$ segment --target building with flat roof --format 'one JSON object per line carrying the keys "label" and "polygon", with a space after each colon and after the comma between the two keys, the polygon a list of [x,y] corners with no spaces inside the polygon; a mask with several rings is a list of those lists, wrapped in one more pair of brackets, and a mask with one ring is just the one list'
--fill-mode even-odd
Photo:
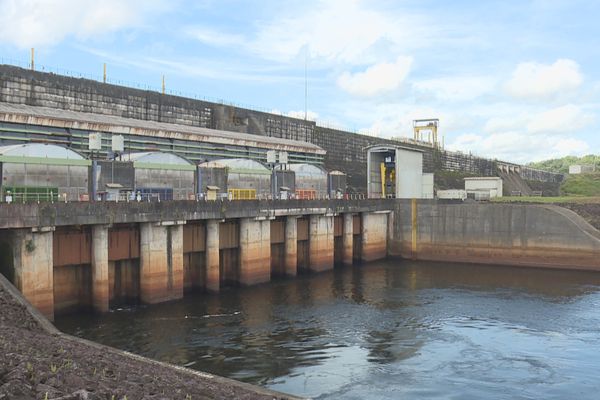
{"label": "building with flat roof", "polygon": [[367,148],[367,185],[369,198],[423,198],[424,175],[423,172],[423,151],[416,149],[402,146],[386,145],[377,145]]}
{"label": "building with flat roof", "polygon": [[467,193],[467,196],[475,198],[477,200],[484,200],[497,197],[503,197],[503,180],[499,177],[470,177],[468,178],[464,178],[465,182],[465,189]]}

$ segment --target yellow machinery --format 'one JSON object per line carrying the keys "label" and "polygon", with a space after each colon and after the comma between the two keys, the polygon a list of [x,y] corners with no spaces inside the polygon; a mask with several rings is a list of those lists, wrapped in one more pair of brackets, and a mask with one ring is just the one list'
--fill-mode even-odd
{"label": "yellow machinery", "polygon": [[234,200],[252,200],[256,199],[256,189],[228,189],[228,191],[229,199]]}
{"label": "yellow machinery", "polygon": [[381,197],[384,198],[391,197],[391,198],[395,197],[395,165],[391,162],[380,162],[381,184]]}
{"label": "yellow machinery", "polygon": [[429,144],[433,147],[439,147],[438,137],[438,133],[439,119],[421,119],[419,120],[413,120],[414,140],[420,142],[425,142]]}

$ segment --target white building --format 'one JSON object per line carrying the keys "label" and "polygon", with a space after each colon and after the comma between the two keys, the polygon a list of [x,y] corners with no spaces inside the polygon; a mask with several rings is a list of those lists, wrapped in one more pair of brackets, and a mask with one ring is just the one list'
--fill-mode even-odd
{"label": "white building", "polygon": [[497,177],[472,177],[470,178],[465,178],[465,190],[468,196],[474,197],[477,200],[481,200],[498,197],[502,197],[503,191],[503,183],[501,178]]}
{"label": "white building", "polygon": [[367,148],[367,189],[369,198],[433,198],[433,174],[423,174],[423,154],[421,150],[395,145],[377,145]]}
{"label": "white building", "polygon": [[569,174],[575,174],[590,173],[595,171],[595,166],[593,165],[573,165],[569,166]]}

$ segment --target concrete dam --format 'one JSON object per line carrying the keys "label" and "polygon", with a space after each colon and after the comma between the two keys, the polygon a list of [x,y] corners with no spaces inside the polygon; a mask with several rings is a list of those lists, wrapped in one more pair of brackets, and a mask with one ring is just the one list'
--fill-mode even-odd
{"label": "concrete dam", "polygon": [[454,204],[428,200],[316,200],[204,202],[190,201],[153,203],[133,202],[0,204],[0,242],[3,258],[2,271],[34,306],[51,319],[57,314],[84,309],[106,312],[111,305],[127,303],[153,304],[182,298],[188,290],[198,289],[216,292],[225,286],[248,286],[268,282],[273,277],[331,270],[336,265],[349,265],[358,261],[367,262],[393,256],[417,260],[454,261],[574,269],[599,270],[600,233],[575,213],[560,207],[540,205]]}
{"label": "concrete dam", "polygon": [[[182,342],[165,361],[179,366],[213,357],[215,365],[240,364],[239,370],[216,369],[214,377],[200,370],[189,392],[203,396],[207,381],[215,398],[235,398],[258,392],[264,398],[293,398],[218,378],[217,374],[243,380],[245,371],[255,368],[253,357],[229,351],[234,347],[268,352],[262,378],[288,364],[290,378],[295,376],[294,366],[312,367],[336,352],[329,342],[339,340],[349,363],[370,348],[364,360],[383,366],[422,352],[418,331],[440,316],[438,306],[425,312],[426,305],[433,304],[428,284],[439,277],[443,300],[454,273],[452,263],[469,284],[485,273],[504,285],[506,274],[529,278],[530,271],[574,275],[576,284],[587,283],[585,272],[600,271],[600,232],[574,211],[559,206],[489,202],[490,197],[467,197],[466,179],[500,184],[486,193],[548,196],[556,193],[564,176],[515,164],[445,150],[433,143],[382,139],[323,127],[314,122],[237,107],[0,65],[0,276],[0,303],[10,311],[14,326],[26,326],[22,332],[0,322],[2,333],[8,332],[0,357],[11,357],[24,347],[54,349],[42,368],[54,363],[54,353],[73,344],[80,364],[99,359],[126,374],[132,364],[143,381],[148,366],[161,369],[161,389],[172,379],[190,380],[190,371],[61,335],[46,319],[75,332],[88,331],[87,339],[102,343],[97,321],[123,318],[106,344],[158,359],[142,350],[165,341]],[[38,325],[52,338],[51,345],[22,346],[19,338]],[[434,198],[437,191],[464,185],[464,200]],[[217,327],[233,342],[207,349],[204,342],[224,339],[211,329]],[[132,315],[156,313],[145,322],[135,326]],[[164,335],[152,331],[162,324],[178,326]],[[313,338],[320,339],[300,357],[294,357]],[[304,325],[298,327],[288,317],[303,314]],[[480,313],[487,318],[499,308],[495,304]],[[33,379],[28,366],[20,365],[27,379]],[[469,292],[455,304],[473,301]],[[448,338],[464,327],[450,326]],[[361,363],[351,374],[359,374],[367,368]],[[450,325],[465,316],[451,314]],[[246,382],[262,385],[260,378]],[[0,387],[5,376],[0,367]],[[445,342],[440,348],[455,348]]]}

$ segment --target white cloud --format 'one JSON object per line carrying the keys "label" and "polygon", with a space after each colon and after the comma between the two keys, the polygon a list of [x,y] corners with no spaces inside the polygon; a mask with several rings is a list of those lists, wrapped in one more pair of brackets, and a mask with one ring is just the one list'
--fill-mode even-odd
{"label": "white cloud", "polygon": [[540,144],[540,137],[521,133],[523,132],[510,131],[511,132],[497,133],[487,135],[465,134],[459,136],[448,145],[447,149],[454,151],[470,152],[480,156],[493,158],[506,161],[524,163],[569,155],[583,155],[589,152],[590,147],[588,143],[574,137],[565,138],[553,136],[547,137]]}
{"label": "white cloud", "polygon": [[405,80],[410,72],[413,61],[412,57],[399,56],[394,63],[380,63],[369,67],[363,72],[351,73],[347,72],[343,74],[338,78],[337,83],[342,89],[351,94],[361,96],[372,96],[397,89]]}
{"label": "white cloud", "polygon": [[539,113],[532,116],[527,126],[528,133],[552,133],[561,134],[573,132],[581,129],[591,124],[594,120],[593,116],[584,112],[576,105],[570,104]]}
{"label": "white cloud", "polygon": [[482,139],[482,137],[478,135],[472,134],[466,133],[468,134],[463,134],[458,136],[449,147],[455,150],[462,151],[467,148],[468,148],[474,143],[476,143]]}
{"label": "white cloud", "polygon": [[[433,33],[432,24],[427,24],[421,16],[408,12],[396,13],[392,16],[374,8],[372,3],[355,0],[321,0],[309,7],[305,6],[301,9],[287,9],[290,15],[284,15],[269,21],[262,22],[255,38],[249,45],[250,50],[264,58],[285,62],[304,54],[303,50],[307,49],[311,58],[331,62],[347,64],[363,64],[375,60],[367,56],[378,44],[385,43],[403,47],[417,46],[427,40]],[[390,49],[386,47],[386,52]]]}
{"label": "white cloud", "polygon": [[413,83],[413,89],[419,94],[429,95],[435,98],[448,101],[463,101],[472,100],[488,93],[492,92],[496,85],[496,80],[490,77],[482,76],[453,76],[451,77],[445,77],[423,80]]}
{"label": "white cloud", "polygon": [[213,46],[241,46],[246,45],[246,40],[244,36],[236,34],[230,34],[204,27],[195,26],[193,27],[189,27],[185,29],[185,34],[205,44]]}
{"label": "white cloud", "polygon": [[531,111],[527,112],[515,110],[502,116],[496,116],[488,119],[484,126],[484,132],[493,134],[514,131],[522,132],[523,134],[540,135],[552,135],[563,136],[577,132],[589,126],[595,122],[595,118],[593,114],[586,112],[579,106],[572,104],[568,104],[563,106],[541,111]]}
{"label": "white cloud", "polygon": [[52,45],[59,43],[66,37],[72,35],[84,39],[113,32],[122,29],[142,24],[146,14],[161,9],[162,0],[152,0],[148,1],[140,0],[125,1],[115,0],[56,0],[52,1],[36,0],[3,0],[0,4],[0,42],[9,43],[21,48]]}
{"label": "white cloud", "polygon": [[522,63],[517,65],[505,87],[508,94],[514,97],[519,98],[547,99],[561,92],[577,89],[583,82],[583,76],[578,65],[575,61],[567,59],[559,59],[555,63],[548,65],[531,62]]}
{"label": "white cloud", "polygon": [[418,106],[402,103],[370,104],[363,101],[353,101],[343,105],[346,110],[347,120],[360,115],[364,121],[359,132],[386,138],[393,137],[413,137],[413,120],[418,119],[438,118],[440,122],[438,133],[440,142],[447,133],[472,128],[475,123],[471,116],[452,109],[423,106]]}

